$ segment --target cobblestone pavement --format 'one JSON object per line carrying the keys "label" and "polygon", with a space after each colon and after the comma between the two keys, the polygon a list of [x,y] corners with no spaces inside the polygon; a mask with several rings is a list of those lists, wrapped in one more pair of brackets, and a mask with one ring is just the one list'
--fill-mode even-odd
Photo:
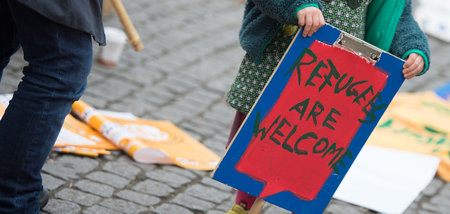
{"label": "cobblestone pavement", "polygon": [[[222,155],[234,113],[233,109],[225,104],[223,100],[224,94],[235,76],[244,52],[239,46],[237,35],[243,11],[243,2],[236,0],[133,0],[124,2],[146,48],[141,52],[134,52],[130,45],[126,46],[119,65],[112,69],[94,63],[87,90],[82,99],[99,109],[129,111],[143,118],[170,120],[218,154]],[[219,214],[231,207],[234,197],[234,190],[211,179],[208,172],[194,171],[167,165],[149,165],[136,163],[123,153],[118,151],[109,156],[100,157],[96,159],[71,155],[51,154],[42,171],[45,188],[50,190],[51,198],[43,213],[103,213],[108,214],[121,213],[198,214],[202,213]],[[430,38],[431,48],[433,52],[433,64],[430,71],[425,76],[406,82],[400,91],[420,91],[433,89],[450,80],[450,73],[445,71],[450,65],[450,44]],[[450,213],[450,185],[436,177],[425,190],[407,210],[407,214]],[[21,69],[25,64],[19,51],[12,59],[4,74],[0,89],[0,93],[12,93],[21,77]],[[374,213],[373,211],[333,199],[325,213]],[[287,211],[272,205],[266,205],[263,213],[288,213]],[[105,26],[120,26],[118,19],[114,15],[105,19]]]}

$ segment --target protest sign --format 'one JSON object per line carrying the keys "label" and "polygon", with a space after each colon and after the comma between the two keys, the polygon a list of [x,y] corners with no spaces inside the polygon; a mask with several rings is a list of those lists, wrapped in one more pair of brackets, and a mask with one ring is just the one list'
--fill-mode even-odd
{"label": "protest sign", "polygon": [[54,151],[92,157],[97,157],[100,155],[108,155],[111,153],[107,150],[119,150],[116,146],[106,139],[99,133],[86,124],[80,121],[71,115],[69,113],[66,117],[62,128],[55,143],[53,150]]}
{"label": "protest sign", "polygon": [[[220,159],[217,155],[202,144],[169,121],[159,120],[148,120],[139,118],[128,112],[115,112],[95,109],[85,102],[80,100],[75,102],[72,106],[72,113],[84,121],[77,120],[73,115],[67,115],[61,130],[54,146],[53,151],[93,157],[110,154],[109,150],[117,150],[121,149],[138,162],[145,163],[175,164],[181,167],[199,170],[210,170],[214,169]],[[2,115],[12,96],[11,94],[0,95],[0,116]]]}
{"label": "protest sign", "polygon": [[437,171],[438,175],[445,181],[450,182],[450,129],[449,125],[450,121],[450,102],[438,97],[434,92],[424,92],[420,93],[399,93],[394,99],[369,138],[367,144],[381,147],[394,149],[436,156],[440,157],[441,161]]}
{"label": "protest sign", "polygon": [[359,40],[329,25],[325,25],[311,37],[296,36],[271,78],[227,150],[225,155],[212,175],[214,179],[296,213],[321,213],[324,209],[383,113],[404,80],[401,72],[404,61]]}
{"label": "protest sign", "polygon": [[72,112],[78,116],[116,146],[128,154],[137,162],[146,163],[175,164],[181,167],[200,170],[212,170],[217,164],[220,158],[205,146],[193,138],[169,121],[154,121],[137,118],[133,118],[117,117],[118,114],[113,114],[103,111],[99,111],[82,101],[76,101],[72,107]]}
{"label": "protest sign", "polygon": [[71,146],[95,149],[112,150],[119,150],[116,146],[103,137],[101,134],[94,130],[86,124],[80,121],[69,114],[66,117],[62,128],[55,144],[55,147],[62,147]]}

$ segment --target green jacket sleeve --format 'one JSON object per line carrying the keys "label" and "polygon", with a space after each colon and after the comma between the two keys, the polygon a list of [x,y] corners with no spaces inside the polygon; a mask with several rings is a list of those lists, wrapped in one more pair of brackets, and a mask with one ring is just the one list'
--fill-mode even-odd
{"label": "green jacket sleeve", "polygon": [[405,56],[406,53],[411,52],[411,50],[416,50],[420,51],[422,56],[425,56],[425,69],[420,74],[425,73],[429,66],[430,60],[430,51],[427,38],[423,31],[419,27],[417,23],[414,19],[412,15],[411,6],[411,0],[406,0],[405,7],[398,23],[392,43],[390,48],[390,52],[395,55],[401,57]]}
{"label": "green jacket sleeve", "polygon": [[293,25],[297,24],[297,18],[295,15],[299,7],[300,8],[306,4],[316,4],[322,10],[322,5],[320,0],[247,0],[254,3],[257,8],[262,12],[268,16],[276,20],[280,23]]}

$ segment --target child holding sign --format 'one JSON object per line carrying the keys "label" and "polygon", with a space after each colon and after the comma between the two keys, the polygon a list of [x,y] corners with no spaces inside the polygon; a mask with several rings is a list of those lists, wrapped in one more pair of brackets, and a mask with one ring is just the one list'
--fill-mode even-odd
{"label": "child holding sign", "polygon": [[[421,31],[411,14],[411,0],[399,0],[395,1],[379,0],[284,0],[247,0],[240,35],[240,44],[247,53],[244,57],[237,76],[227,95],[227,102],[237,111],[228,142],[229,144],[269,79],[295,35],[299,25],[304,27],[302,37],[310,36],[320,28],[326,22],[393,54],[406,60],[403,69],[404,78],[409,79],[426,72],[428,68],[430,52],[425,34]],[[226,214],[236,214],[247,213],[256,198],[238,190],[235,205]]]}

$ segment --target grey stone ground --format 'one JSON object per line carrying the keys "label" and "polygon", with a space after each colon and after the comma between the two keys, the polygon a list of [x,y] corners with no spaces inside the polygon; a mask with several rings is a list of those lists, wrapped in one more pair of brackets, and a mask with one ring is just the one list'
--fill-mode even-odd
{"label": "grey stone ground", "polygon": [[[143,118],[170,120],[221,156],[235,111],[223,102],[224,94],[236,74],[237,69],[244,52],[239,46],[237,35],[243,10],[243,2],[236,0],[133,0],[124,2],[146,48],[141,52],[134,52],[130,46],[126,47],[120,62],[116,68],[110,69],[94,63],[87,90],[82,99],[99,109],[129,111]],[[202,213],[213,214],[223,213],[233,204],[234,190],[209,178],[209,173],[183,169],[175,166],[138,164],[121,152],[113,152],[112,155],[95,159],[69,155],[51,154],[43,169],[44,185],[50,190],[51,198],[43,213],[103,213],[108,214],[121,213],[198,214]],[[445,71],[450,65],[450,44],[430,38],[430,42],[433,53],[433,64],[430,71],[425,76],[406,82],[400,91],[420,91],[433,89],[450,80],[450,72]],[[446,184],[440,178],[435,178],[431,183],[408,209],[407,214],[450,213],[450,184]],[[0,93],[12,93],[21,77],[21,69],[25,64],[19,51],[13,58],[4,75],[0,89]],[[337,200],[333,200],[325,213],[373,213],[375,212]],[[289,213],[285,210],[267,204],[263,213]],[[114,15],[105,19],[105,26],[121,26]]]}

